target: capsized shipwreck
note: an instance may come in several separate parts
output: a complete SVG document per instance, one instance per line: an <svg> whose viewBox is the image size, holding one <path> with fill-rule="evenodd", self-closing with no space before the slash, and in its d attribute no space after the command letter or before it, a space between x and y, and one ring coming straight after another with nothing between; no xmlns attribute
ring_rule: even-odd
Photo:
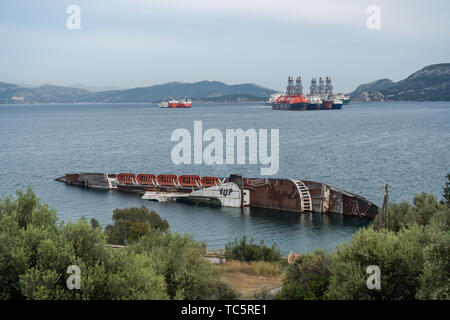
<svg viewBox="0 0 450 320"><path fill-rule="evenodd" d="M54 180L67 183L66 184L90 188L131 192L141 194L143 200L162 201L177 201L216 206L239 207L257 207L289 212L307 213L314 212L326 214L333 213L374 219L380 209L376 204L358 195L336 188L325 183L295 179L286 179L246 178L241 175L233 174L226 178L192 175L147 174L121 173L117 174L101 173L69 173Z"/></svg>

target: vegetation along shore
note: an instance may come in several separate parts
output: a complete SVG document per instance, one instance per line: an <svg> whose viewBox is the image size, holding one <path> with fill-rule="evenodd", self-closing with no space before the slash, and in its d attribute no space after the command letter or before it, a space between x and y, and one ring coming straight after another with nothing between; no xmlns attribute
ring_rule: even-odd
<svg viewBox="0 0 450 320"><path fill-rule="evenodd" d="M320 249L297 257L293 263L288 263L276 248L244 238L227 244L223 257L226 262L214 264L205 258L206 245L194 240L190 234L182 235L171 231L167 221L145 207L113 210L112 224L102 229L96 220L83 218L76 222L59 222L56 210L40 202L32 190L18 191L16 198L4 197L0 201L0 299L243 299L450 299L450 174L448 174L442 200L438 202L434 195L423 192L415 196L412 202L391 203L388 208L390 222L380 221L381 214L366 228L362 228L348 241L330 252ZM67 267L77 265L81 271L81 290L67 290ZM368 289L366 268L371 265L378 266L381 272L381 288L374 290Z"/></svg>

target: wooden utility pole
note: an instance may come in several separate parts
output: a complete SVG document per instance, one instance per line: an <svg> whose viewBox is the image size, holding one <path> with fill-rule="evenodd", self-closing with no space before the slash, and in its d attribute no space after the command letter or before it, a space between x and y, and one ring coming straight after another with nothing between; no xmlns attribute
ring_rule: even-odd
<svg viewBox="0 0 450 320"><path fill-rule="evenodd" d="M389 229L389 220L388 209L389 191L389 184L385 184L385 215L386 229Z"/></svg>

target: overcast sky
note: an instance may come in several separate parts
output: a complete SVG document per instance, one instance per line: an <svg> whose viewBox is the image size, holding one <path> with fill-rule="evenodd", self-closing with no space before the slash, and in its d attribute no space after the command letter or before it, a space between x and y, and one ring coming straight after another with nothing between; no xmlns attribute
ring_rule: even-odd
<svg viewBox="0 0 450 320"><path fill-rule="evenodd" d="M233 0L104 0L38 1L0 0L0 81L4 82L37 85L47 83L62 85L115 86L126 88L174 81L191 82L203 80L216 80L231 84L251 82L275 89L285 89L287 75L302 75L306 88L312 76L331 76L337 91L349 92L362 83L384 78L398 81L426 65L450 61L450 0L411 1L382 1L378 0L338 1L261 0L255 1ZM66 11L70 4L79 5L81 12L81 30L69 30L65 24L69 16ZM381 30L369 30L366 25L367 16L366 10L372 4L381 8Z"/></svg>

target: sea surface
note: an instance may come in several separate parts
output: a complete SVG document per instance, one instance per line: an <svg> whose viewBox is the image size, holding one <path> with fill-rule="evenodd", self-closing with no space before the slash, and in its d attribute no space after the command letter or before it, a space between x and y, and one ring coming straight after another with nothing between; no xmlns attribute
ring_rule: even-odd
<svg viewBox="0 0 450 320"><path fill-rule="evenodd" d="M450 102L382 102L344 106L342 110L297 112L291 111L274 111L268 106L260 104L194 104L191 109L161 109L155 104L65 104L39 105L0 105L0 196L15 195L15 190L32 186L41 200L56 208L60 219L66 221L77 220L83 216L96 218L104 226L110 223L113 209L144 205L156 211L169 222L172 231L192 234L195 239L206 242L209 248L223 248L228 242L245 235L258 241L263 240L269 245L276 244L284 254L291 252L302 253L321 247L331 250L337 245L349 240L354 232L368 224L368 220L337 215L299 214L258 209L213 208L177 203L158 203L141 200L138 195L109 191L97 191L70 186L52 180L69 172L110 172L194 174L225 177L232 173L239 173L251 177L260 177L260 165L175 165L171 160L171 150L176 143L170 140L174 129L185 128L193 133L194 120L202 120L203 130L216 127L225 135L225 129L279 129L280 141L279 172L272 177L305 179L322 182L361 195L381 205L383 194L382 183L391 183L390 201L411 201L414 195L422 191L430 192L440 199L446 174L450 172Z"/></svg>

